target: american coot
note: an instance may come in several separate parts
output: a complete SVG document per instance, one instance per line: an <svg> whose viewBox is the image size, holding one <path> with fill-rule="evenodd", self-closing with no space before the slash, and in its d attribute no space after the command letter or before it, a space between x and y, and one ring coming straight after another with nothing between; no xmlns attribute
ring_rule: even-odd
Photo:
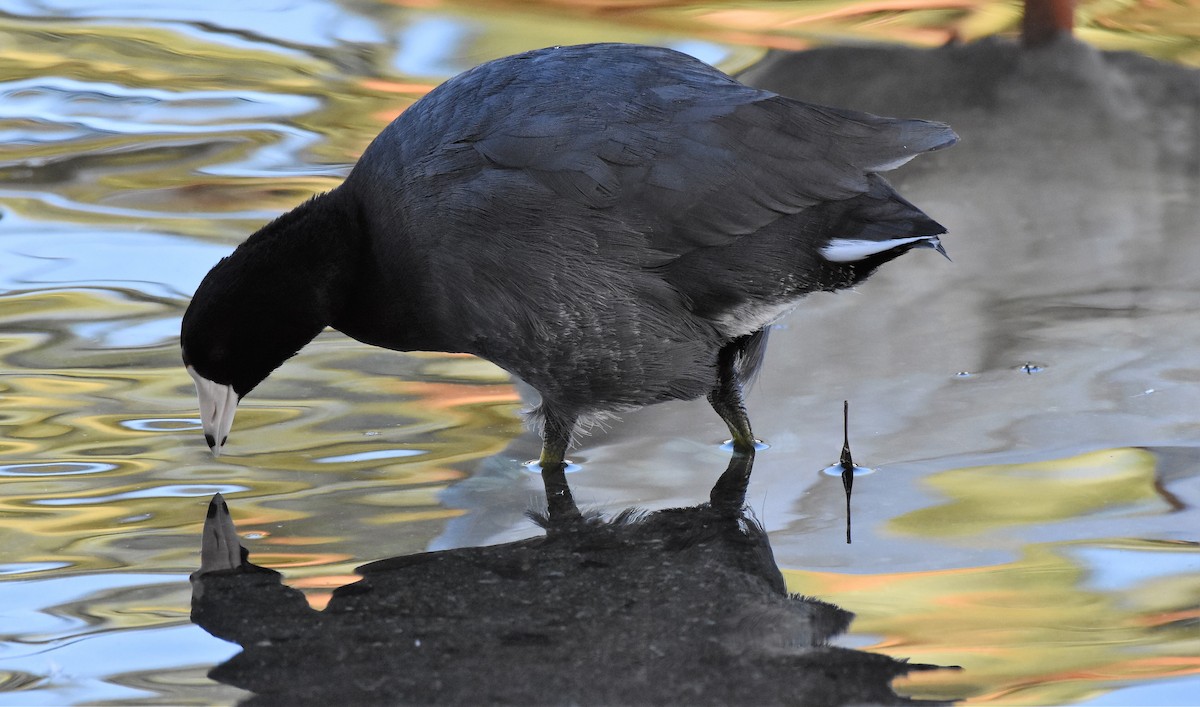
<svg viewBox="0 0 1200 707"><path fill-rule="evenodd" d="M488 359L531 384L542 396L535 414L543 426L542 468L560 464L578 423L665 400L707 397L732 432L735 453L752 454L754 443L741 388L761 363L769 325L792 308L805 293L852 287L884 263L918 246L937 249L944 228L900 196L876 172L892 169L921 153L953 145L958 137L945 124L883 117L808 104L746 86L688 55L661 48L614 43L542 49L489 62L449 80L412 105L372 142L341 187L311 199L262 228L207 273L182 320L182 359L197 385L206 440L215 455L225 446L238 401L328 325L368 344L399 350L466 352Z"/></svg>

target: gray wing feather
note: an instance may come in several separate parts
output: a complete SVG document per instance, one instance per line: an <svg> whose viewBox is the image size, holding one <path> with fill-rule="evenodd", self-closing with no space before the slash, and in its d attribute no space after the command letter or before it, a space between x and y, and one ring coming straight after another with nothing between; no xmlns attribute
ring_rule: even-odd
<svg viewBox="0 0 1200 707"><path fill-rule="evenodd" d="M618 218L649 234L651 247L668 252L685 252L691 248L723 244L821 201L845 199L868 191L867 174L896 167L919 154L953 144L957 138L947 125L925 121L900 120L810 105L755 90L754 101L744 101L750 89L742 87L733 98L743 98L742 104L711 104L712 97L693 92L688 98L645 108L630 101L610 103L591 113L592 119L545 121L545 116L506 123L472 143L495 167L526 170L553 193L595 209L612 209ZM641 102L655 97L641 93Z"/></svg>
<svg viewBox="0 0 1200 707"><path fill-rule="evenodd" d="M441 134L446 143L475 149L482 169L519 170L529 178L505 182L510 189L536 188L504 196L547 213L578 207L606 211L607 217L645 235L651 248L667 254L681 254L698 247L722 245L822 201L848 199L869 190L867 174L894 167L923 152L951 145L958 139L945 124L895 119L807 104L743 85L691 57L668 50L644 47L603 53L587 47L539 51L480 67L442 86L406 116L423 134Z"/></svg>

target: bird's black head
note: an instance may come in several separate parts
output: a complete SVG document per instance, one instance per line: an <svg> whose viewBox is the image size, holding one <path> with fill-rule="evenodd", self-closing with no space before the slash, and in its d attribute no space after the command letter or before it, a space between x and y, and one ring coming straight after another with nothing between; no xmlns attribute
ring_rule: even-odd
<svg viewBox="0 0 1200 707"><path fill-rule="evenodd" d="M315 198L259 230L207 274L197 290L183 318L181 334L182 358L196 385L204 434L211 450L218 456L227 440L238 402L332 321L334 309L345 297L344 290L354 266L352 238L347 237L347 224L353 227L345 205L329 195Z"/></svg>
<svg viewBox="0 0 1200 707"><path fill-rule="evenodd" d="M181 332L181 351L184 364L204 378L218 384L231 386L240 399L246 395L311 338L292 342L281 328L280 323L266 308L258 286L235 277L227 271L238 267L227 258L213 268L197 290L183 317Z"/></svg>
<svg viewBox="0 0 1200 707"><path fill-rule="evenodd" d="M239 398L244 397L286 359L287 355L270 355L270 343L261 336L252 324L228 309L203 299L206 288L201 286L184 315L181 333L181 351L184 364L204 378L218 384L231 386Z"/></svg>
<svg viewBox="0 0 1200 707"><path fill-rule="evenodd" d="M214 266L198 287L182 319L181 344L184 363L197 374L216 384L231 386L240 398L249 393L273 371L315 337L333 318L332 312L349 265L341 255L337 231L329 223L337 217L337 203L325 196L313 199L268 224Z"/></svg>

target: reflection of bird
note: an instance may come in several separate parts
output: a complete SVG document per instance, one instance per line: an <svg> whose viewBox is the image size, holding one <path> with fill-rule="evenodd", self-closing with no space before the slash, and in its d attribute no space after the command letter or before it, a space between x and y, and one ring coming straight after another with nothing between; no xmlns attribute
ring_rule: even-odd
<svg viewBox="0 0 1200 707"><path fill-rule="evenodd" d="M898 697L889 686L897 676L936 668L827 644L845 631L853 614L822 601L789 593L763 527L746 511L745 495L753 458L735 454L704 505L645 512L629 509L608 520L551 502L547 515L533 516L546 534L497 545L458 548L383 559L357 569L362 580L334 590L325 611L314 611L299 591L284 584L279 572L251 563L220 493L211 501L204 525L200 569L192 575L191 620L213 636L243 645L244 651L208 673L216 681L259 693L272 703L423 704L813 704L936 705ZM544 476L558 476L568 500L567 480L560 464Z"/></svg>
<svg viewBox="0 0 1200 707"><path fill-rule="evenodd" d="M182 323L183 360L197 384L206 437L215 454L224 446L237 402L328 325L366 343L394 349L466 352L488 359L530 383L543 398L536 412L544 420L542 466L560 463L578 421L647 404L706 395L730 428L738 452L754 450L740 385L760 364L768 326L809 292L851 287L884 263L915 247L941 248L937 236L946 230L900 196L877 173L958 140L948 126L809 105L743 85L693 58L662 48L609 44L544 49L484 64L443 84L405 111L374 140L342 186L311 200L264 227L213 268L198 289Z"/></svg>

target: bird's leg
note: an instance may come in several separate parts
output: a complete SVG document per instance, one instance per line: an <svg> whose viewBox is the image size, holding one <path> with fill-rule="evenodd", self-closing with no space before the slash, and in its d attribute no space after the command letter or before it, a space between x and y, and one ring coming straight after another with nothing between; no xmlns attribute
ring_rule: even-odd
<svg viewBox="0 0 1200 707"><path fill-rule="evenodd" d="M731 343L723 347L718 354L718 368L717 383L713 390L708 393L707 399L726 424L732 436L732 441L735 455L753 455L755 450L755 441L743 400L742 386L736 369L737 355L737 346Z"/></svg>
<svg viewBox="0 0 1200 707"><path fill-rule="evenodd" d="M543 431L543 447L539 463L547 500L548 517L552 524L579 519L581 515L574 501L565 476L566 463L565 456L575 424L575 419L564 419L551 412L546 410Z"/></svg>

